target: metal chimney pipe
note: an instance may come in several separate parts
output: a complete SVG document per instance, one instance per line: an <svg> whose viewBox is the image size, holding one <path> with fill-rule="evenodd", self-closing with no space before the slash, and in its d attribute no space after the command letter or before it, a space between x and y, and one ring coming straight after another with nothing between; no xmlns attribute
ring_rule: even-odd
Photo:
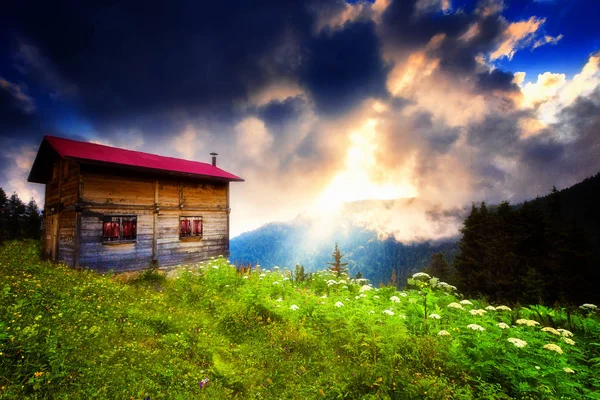
<svg viewBox="0 0 600 400"><path fill-rule="evenodd" d="M216 166L216 156L219 154L217 153L213 152L209 154L212 156L212 166Z"/></svg>

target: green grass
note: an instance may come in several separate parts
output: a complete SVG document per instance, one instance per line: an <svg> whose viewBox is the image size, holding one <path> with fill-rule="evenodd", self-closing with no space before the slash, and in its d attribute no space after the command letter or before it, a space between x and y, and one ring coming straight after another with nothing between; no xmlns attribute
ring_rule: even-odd
<svg viewBox="0 0 600 400"><path fill-rule="evenodd" d="M411 280L413 289L400 292L388 287L360 292L363 282L335 277L326 272L317 273L307 282L293 282L287 270L257 271L243 277L223 257L201 264L184 266L168 274L150 271L135 275L100 275L39 261L37 244L10 242L0 249L0 399L146 399L226 399L230 398L275 399L363 398L368 399L600 399L600 320L594 311L540 307L513 307L511 311L488 311L479 316L469 312L489 305L475 298L461 309L447 306L462 297L424 277ZM572 338L541 330L544 326L571 330ZM523 348L515 345L507 339L518 338L528 343ZM535 327L517 323L520 318L539 322ZM563 354L543 347L549 343L559 346ZM483 331L467 328L471 324L482 326ZM206 379L210 382L201 388L199 382ZM500 321L511 327L500 329Z"/></svg>

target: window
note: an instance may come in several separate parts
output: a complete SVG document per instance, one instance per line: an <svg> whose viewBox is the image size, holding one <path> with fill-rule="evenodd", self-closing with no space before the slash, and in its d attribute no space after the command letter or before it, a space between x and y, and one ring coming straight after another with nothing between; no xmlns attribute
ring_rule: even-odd
<svg viewBox="0 0 600 400"><path fill-rule="evenodd" d="M202 217L185 217L181 216L180 219L180 226L179 228L180 238L188 238L192 237L201 238L203 234L203 228Z"/></svg>
<svg viewBox="0 0 600 400"><path fill-rule="evenodd" d="M137 237L137 216L105 216L103 219L103 240L105 243L120 242L129 242L136 241Z"/></svg>

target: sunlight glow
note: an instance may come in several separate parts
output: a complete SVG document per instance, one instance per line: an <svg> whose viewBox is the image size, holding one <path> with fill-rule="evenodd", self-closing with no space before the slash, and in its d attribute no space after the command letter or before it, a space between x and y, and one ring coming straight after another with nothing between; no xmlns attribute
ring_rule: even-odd
<svg viewBox="0 0 600 400"><path fill-rule="evenodd" d="M315 205L316 211L324 211L329 212L338 210L343 203L364 200L388 200L402 198L417 197L417 188L408 182L408 171L398 179L398 173L390 174L384 174L386 180L382 182L374 181L373 176L379 176L381 168L378 164L376 156L378 150L377 135L377 128L378 120L369 118L360 128L349 135L350 146L347 151L344 170L336 174L328 186L321 194Z"/></svg>

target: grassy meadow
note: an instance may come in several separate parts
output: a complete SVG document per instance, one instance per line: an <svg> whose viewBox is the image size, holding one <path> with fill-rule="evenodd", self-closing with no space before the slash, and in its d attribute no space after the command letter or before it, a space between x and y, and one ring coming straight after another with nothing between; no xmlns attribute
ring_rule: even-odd
<svg viewBox="0 0 600 400"><path fill-rule="evenodd" d="M600 314L593 304L571 308L490 304L480 299L465 299L450 286L420 273L409 280L408 289L400 292L390 287L374 288L366 283L324 271L308 276L298 276L283 268L267 271L257 269L241 274L222 257L204 263L182 266L167 273L150 271L139 274L101 275L40 261L36 242L8 242L0 250L0 399L338 399L600 399Z"/></svg>

